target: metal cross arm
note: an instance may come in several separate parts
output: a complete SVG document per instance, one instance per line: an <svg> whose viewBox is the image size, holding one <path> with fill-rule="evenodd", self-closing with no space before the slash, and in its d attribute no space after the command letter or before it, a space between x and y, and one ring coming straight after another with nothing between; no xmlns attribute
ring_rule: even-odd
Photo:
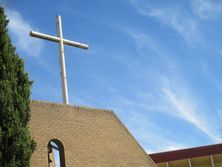
<svg viewBox="0 0 222 167"><path fill-rule="evenodd" d="M42 39L44 39L55 42L59 42L61 39L58 37L45 34L33 31L30 31L30 36L35 37ZM81 43L65 39L62 39L62 40L64 44L80 48L84 49L88 49L89 47L88 45Z"/></svg>
<svg viewBox="0 0 222 167"><path fill-rule="evenodd" d="M68 92L67 83L66 70L64 52L64 44L76 47L83 49L88 49L88 45L81 43L65 39L63 39L62 26L61 20L61 16L57 16L57 30L58 36L53 36L37 32L33 31L30 32L30 36L35 37L42 39L51 41L56 42L59 44L59 50L60 56L59 60L60 64L60 71L62 83L62 87L63 101L65 104L69 104Z"/></svg>

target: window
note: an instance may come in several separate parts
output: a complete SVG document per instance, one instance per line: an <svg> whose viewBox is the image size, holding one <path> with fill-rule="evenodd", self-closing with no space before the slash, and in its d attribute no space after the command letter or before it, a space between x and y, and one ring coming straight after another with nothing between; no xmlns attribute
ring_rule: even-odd
<svg viewBox="0 0 222 167"><path fill-rule="evenodd" d="M53 139L49 141L48 146L48 166L51 167L65 167L65 162L64 149L63 145L60 141L56 139Z"/></svg>

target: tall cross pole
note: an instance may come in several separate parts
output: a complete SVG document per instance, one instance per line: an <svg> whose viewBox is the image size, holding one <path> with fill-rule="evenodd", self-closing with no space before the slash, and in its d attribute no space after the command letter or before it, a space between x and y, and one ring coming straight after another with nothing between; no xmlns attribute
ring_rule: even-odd
<svg viewBox="0 0 222 167"><path fill-rule="evenodd" d="M66 68L65 64L64 49L64 44L76 47L83 49L88 49L88 45L81 43L69 40L63 39L62 26L61 20L61 16L59 14L57 17L57 33L58 37L45 34L33 31L30 32L30 36L34 37L51 41L56 42L59 44L59 48L60 58L59 57L60 63L60 73L62 82L62 86L63 102L65 104L69 104L68 92L67 83Z"/></svg>

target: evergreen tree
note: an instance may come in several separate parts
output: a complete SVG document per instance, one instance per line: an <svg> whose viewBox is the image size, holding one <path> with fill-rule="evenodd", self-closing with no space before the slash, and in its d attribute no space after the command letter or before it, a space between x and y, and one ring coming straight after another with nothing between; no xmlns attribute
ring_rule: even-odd
<svg viewBox="0 0 222 167"><path fill-rule="evenodd" d="M30 116L30 91L32 82L29 81L28 74L24 72L24 64L22 59L16 54L15 49L12 44L7 31L7 27L8 21L4 14L4 10L0 5L0 167L28 167L31 155L35 148L35 143L31 137L30 133L28 129L28 124Z"/></svg>

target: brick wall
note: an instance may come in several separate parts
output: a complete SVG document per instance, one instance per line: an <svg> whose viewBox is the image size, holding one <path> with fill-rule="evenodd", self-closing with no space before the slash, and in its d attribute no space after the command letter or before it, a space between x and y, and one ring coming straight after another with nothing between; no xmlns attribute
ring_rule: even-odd
<svg viewBox="0 0 222 167"><path fill-rule="evenodd" d="M59 104L37 101L33 101L31 104L31 109L30 130L32 135L37 143L37 150L33 153L31 161L31 167L48 167L48 161L47 148L48 142L52 139L57 139L61 141L64 146L65 154L66 167L144 167L153 167L155 166L153 162L136 141L112 111L95 109L82 107Z"/></svg>

